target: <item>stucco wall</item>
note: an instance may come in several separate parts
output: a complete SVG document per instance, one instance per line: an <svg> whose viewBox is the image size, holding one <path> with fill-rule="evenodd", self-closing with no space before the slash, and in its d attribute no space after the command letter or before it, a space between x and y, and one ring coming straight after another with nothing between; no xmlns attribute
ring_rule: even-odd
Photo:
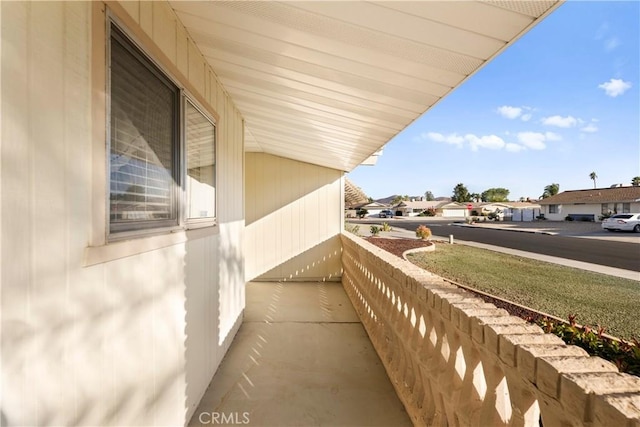
<svg viewBox="0 0 640 427"><path fill-rule="evenodd" d="M104 71L99 65L104 59L104 4L93 2L0 2L2 30L0 211L2 302L2 416L7 425L182 425L188 421L238 328L244 306L244 268L242 252L243 216L243 122L239 114L166 2L130 2L112 7L145 46L218 118L218 224L215 228L105 245L105 216L104 126Z"/></svg>
<svg viewBox="0 0 640 427"><path fill-rule="evenodd" d="M595 221L599 221L599 216L602 215L602 211L601 204L583 204L579 205L567 204L558 205L557 213L549 213L549 205L542 205L542 211L547 219L552 220L560 221L564 220L567 215L572 214L590 214L594 215ZM630 203L630 212L635 213L640 212L640 203ZM618 213L622 213L622 203L618 203ZM610 210L613 210L614 203L609 203L608 205Z"/></svg>
<svg viewBox="0 0 640 427"><path fill-rule="evenodd" d="M246 216L245 244L247 281L258 277L263 280L335 280L341 273L340 250L341 246L339 235L342 229L344 197L342 171L335 170L266 154L248 152L245 157L246 173L246 198L245 202Z"/></svg>

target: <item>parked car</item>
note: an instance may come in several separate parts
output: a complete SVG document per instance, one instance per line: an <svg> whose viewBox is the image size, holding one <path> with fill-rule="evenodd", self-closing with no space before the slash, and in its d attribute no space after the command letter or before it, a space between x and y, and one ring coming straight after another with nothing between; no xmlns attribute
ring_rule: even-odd
<svg viewBox="0 0 640 427"><path fill-rule="evenodd" d="M602 229L610 231L633 231L640 234L640 213L625 213L623 214L616 214L608 218L603 219L601 225Z"/></svg>
<svg viewBox="0 0 640 427"><path fill-rule="evenodd" d="M393 218L394 216L392 211L390 210L383 210L379 213L379 217L382 218Z"/></svg>

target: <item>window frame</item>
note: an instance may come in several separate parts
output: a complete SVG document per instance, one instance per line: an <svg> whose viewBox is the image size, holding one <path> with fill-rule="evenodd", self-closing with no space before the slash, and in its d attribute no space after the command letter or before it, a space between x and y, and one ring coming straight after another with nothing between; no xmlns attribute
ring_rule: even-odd
<svg viewBox="0 0 640 427"><path fill-rule="evenodd" d="M180 148L181 156L182 179L183 183L181 187L182 196L181 199L180 220L185 229L191 229L211 226L216 224L218 211L218 196L217 198L218 173L217 160L218 148L217 144L218 140L218 128L216 122L196 100L185 91L182 97L182 101L181 130L185 130L181 134L181 144ZM186 130L187 128L186 119L187 103L189 103L214 127L214 188L216 191L214 201L214 216L202 218L188 218L187 213L189 203L187 191L186 191L188 167L187 162L187 142L186 138L187 134Z"/></svg>
<svg viewBox="0 0 640 427"><path fill-rule="evenodd" d="M183 84L154 57L113 13L107 13L106 26L105 72L106 88L106 106L105 151L106 158L105 185L105 243L118 242L126 240L207 227L215 227L218 223L218 157L218 126L216 118L185 88ZM115 28L117 36L125 40L118 42L137 58L141 64L152 71L160 80L168 82L176 88L176 96L173 115L175 116L175 128L172 142L174 155L173 162L173 197L175 201L175 219L161 220L148 220L132 222L133 226L117 226L112 231L110 196L111 198L111 136L112 114L111 104L112 74L111 66L112 58L111 48L113 37L113 28ZM188 101L204 118L212 124L214 131L214 187L216 191L214 201L214 216L205 218L187 218L187 206L189 202L186 187L187 164L186 151L186 105Z"/></svg>

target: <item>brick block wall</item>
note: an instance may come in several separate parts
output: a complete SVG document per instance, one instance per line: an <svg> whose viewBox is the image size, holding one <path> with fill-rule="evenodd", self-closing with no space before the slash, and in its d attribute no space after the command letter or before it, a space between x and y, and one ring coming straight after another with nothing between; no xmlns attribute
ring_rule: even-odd
<svg viewBox="0 0 640 427"><path fill-rule="evenodd" d="M640 426L640 378L618 372L613 364L600 358L590 356L582 349L564 344L558 337L544 333L539 327L525 322L426 271L379 248L356 236L342 234L343 285L411 418L416 425L517 425L536 426L541 425L594 426L614 425L627 426Z"/></svg>

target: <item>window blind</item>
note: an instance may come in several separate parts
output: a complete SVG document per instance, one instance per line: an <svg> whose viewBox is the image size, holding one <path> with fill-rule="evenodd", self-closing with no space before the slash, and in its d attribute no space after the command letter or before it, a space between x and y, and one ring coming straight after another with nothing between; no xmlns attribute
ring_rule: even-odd
<svg viewBox="0 0 640 427"><path fill-rule="evenodd" d="M158 226L158 222L177 222L177 177L179 93L177 87L164 77L147 58L143 55L113 26L111 48L111 86L110 184L110 222L112 231L146 227L139 222L149 222L148 227Z"/></svg>

